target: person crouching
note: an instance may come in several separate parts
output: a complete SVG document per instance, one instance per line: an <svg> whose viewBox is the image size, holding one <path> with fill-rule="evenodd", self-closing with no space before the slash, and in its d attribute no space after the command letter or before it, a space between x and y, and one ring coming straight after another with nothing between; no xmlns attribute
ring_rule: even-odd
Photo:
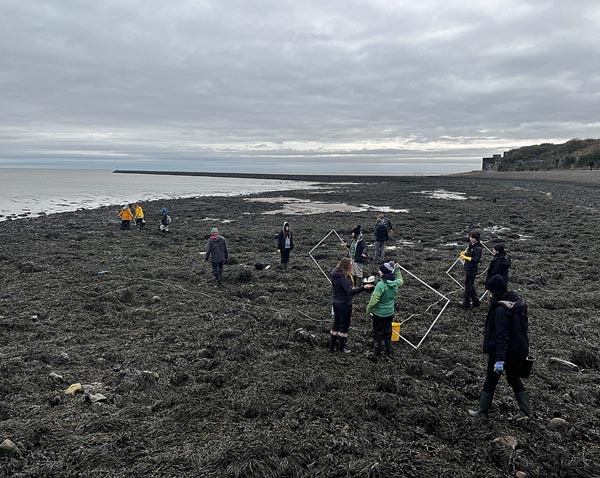
<svg viewBox="0 0 600 478"><path fill-rule="evenodd" d="M374 354L376 358L380 356L383 342L386 356L391 359L391 341L395 299L397 295L399 287L403 285L404 281L399 264L393 261L389 261L381 265L379 269L379 275L381 279L376 286L367 307L367 313L372 317L373 325Z"/></svg>
<svg viewBox="0 0 600 478"><path fill-rule="evenodd" d="M344 256L333 270L331 274L332 292L332 303L334 319L330 334L329 352L334 352L339 338L339 351L342 352L346 351L345 347L347 342L348 332L350 326L352 311L352 300L353 296L367 289L373 288L373 284L368 284L355 287L352 272L352 260Z"/></svg>

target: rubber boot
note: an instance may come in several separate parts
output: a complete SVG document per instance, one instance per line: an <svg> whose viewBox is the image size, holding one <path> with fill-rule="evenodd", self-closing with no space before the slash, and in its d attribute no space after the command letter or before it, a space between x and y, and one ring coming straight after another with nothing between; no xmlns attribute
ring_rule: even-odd
<svg viewBox="0 0 600 478"><path fill-rule="evenodd" d="M479 410L468 410L469 416L477 418L487 418L489 410L491 406L493 398L493 394L488 393L483 390L480 397Z"/></svg>
<svg viewBox="0 0 600 478"><path fill-rule="evenodd" d="M526 390L515 394L518 405L521 417L531 417L531 407L530 403L529 394Z"/></svg>
<svg viewBox="0 0 600 478"><path fill-rule="evenodd" d="M351 351L348 349L346 349L347 337L339 337L339 351L343 353L345 352L348 353Z"/></svg>
<svg viewBox="0 0 600 478"><path fill-rule="evenodd" d="M336 335L330 334L329 348L329 352L333 353L334 351L335 353L335 347L337 343L338 336Z"/></svg>
<svg viewBox="0 0 600 478"><path fill-rule="evenodd" d="M379 357L381 356L382 346L382 341L380 340L375 340L374 343L374 355L375 357Z"/></svg>

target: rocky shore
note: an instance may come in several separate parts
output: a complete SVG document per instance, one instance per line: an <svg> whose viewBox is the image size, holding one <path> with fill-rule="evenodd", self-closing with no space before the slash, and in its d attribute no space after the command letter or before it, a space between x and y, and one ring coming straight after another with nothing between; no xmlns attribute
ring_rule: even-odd
<svg viewBox="0 0 600 478"><path fill-rule="evenodd" d="M293 477L311 476L504 477L509 476L600 477L600 347L598 274L594 248L600 235L598 184L497 174L485 176L369 178L321 178L322 189L231 198L209 197L146 203L146 230L121 231L114 206L0 223L0 477L128 476ZM376 215L383 210L396 229L386 255L453 301L417 350L402 340L394 344L394 361L369 361L370 325L364 314L368 293L356 297L348 354L328 354L326 344L330 322L329 283L308 253L333 229L347 240L354 225L361 224L371 245ZM472 420L465 411L476 404L483 383L485 359L480 350L486 307L466 314L457 306L461 291L447 274L472 229L479 229L487 246L503 241L513 262L511 284L529 303L531 352L537 360L527 384L535 414L529 420L509 420L518 411L509 387L502 378L489 420ZM406 340L417 344L444 303L408 273L395 311ZM203 252L212 226L227 238L231 259L225 267L225 287L216 290ZM285 219L291 223L296 245L287 273L277 269L276 236ZM333 233L312 254L323 270L329 270L345 250ZM158 233L159 209L166 205L173 219L170 235ZM450 271L461 282L459 267ZM369 264L371 274L379 264Z"/></svg>

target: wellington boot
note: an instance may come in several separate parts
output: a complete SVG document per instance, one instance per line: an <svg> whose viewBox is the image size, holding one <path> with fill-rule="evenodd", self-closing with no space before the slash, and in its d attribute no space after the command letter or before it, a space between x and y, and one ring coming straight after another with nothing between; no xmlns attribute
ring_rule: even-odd
<svg viewBox="0 0 600 478"><path fill-rule="evenodd" d="M375 357L377 357L381 356L382 346L382 341L378 340L374 341L374 348L373 353Z"/></svg>
<svg viewBox="0 0 600 478"><path fill-rule="evenodd" d="M338 336L336 335L331 335L330 333L329 349L328 349L330 353L331 353L335 352L335 348L337 343Z"/></svg>
<svg viewBox="0 0 600 478"><path fill-rule="evenodd" d="M385 339L384 340L384 345L385 353L388 358L391 358L392 356L391 342L391 338L387 338Z"/></svg>
<svg viewBox="0 0 600 478"><path fill-rule="evenodd" d="M529 394L527 391L522 391L515 394L516 399L518 404L519 410L521 417L531 417L531 407L530 403Z"/></svg>
<svg viewBox="0 0 600 478"><path fill-rule="evenodd" d="M345 353L350 353L350 349L346 348L347 341L347 337L339 337L339 351Z"/></svg>
<svg viewBox="0 0 600 478"><path fill-rule="evenodd" d="M483 390L480 397L479 410L468 410L469 416L477 418L487 418L489 410L491 406L493 398L493 394L490 394L484 391Z"/></svg>

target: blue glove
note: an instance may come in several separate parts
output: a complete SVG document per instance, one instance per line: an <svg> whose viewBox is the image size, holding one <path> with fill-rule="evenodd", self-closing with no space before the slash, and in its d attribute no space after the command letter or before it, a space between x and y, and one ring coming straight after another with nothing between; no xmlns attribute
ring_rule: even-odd
<svg viewBox="0 0 600 478"><path fill-rule="evenodd" d="M504 361L496 361L494 367L494 372L501 375L504 370Z"/></svg>

